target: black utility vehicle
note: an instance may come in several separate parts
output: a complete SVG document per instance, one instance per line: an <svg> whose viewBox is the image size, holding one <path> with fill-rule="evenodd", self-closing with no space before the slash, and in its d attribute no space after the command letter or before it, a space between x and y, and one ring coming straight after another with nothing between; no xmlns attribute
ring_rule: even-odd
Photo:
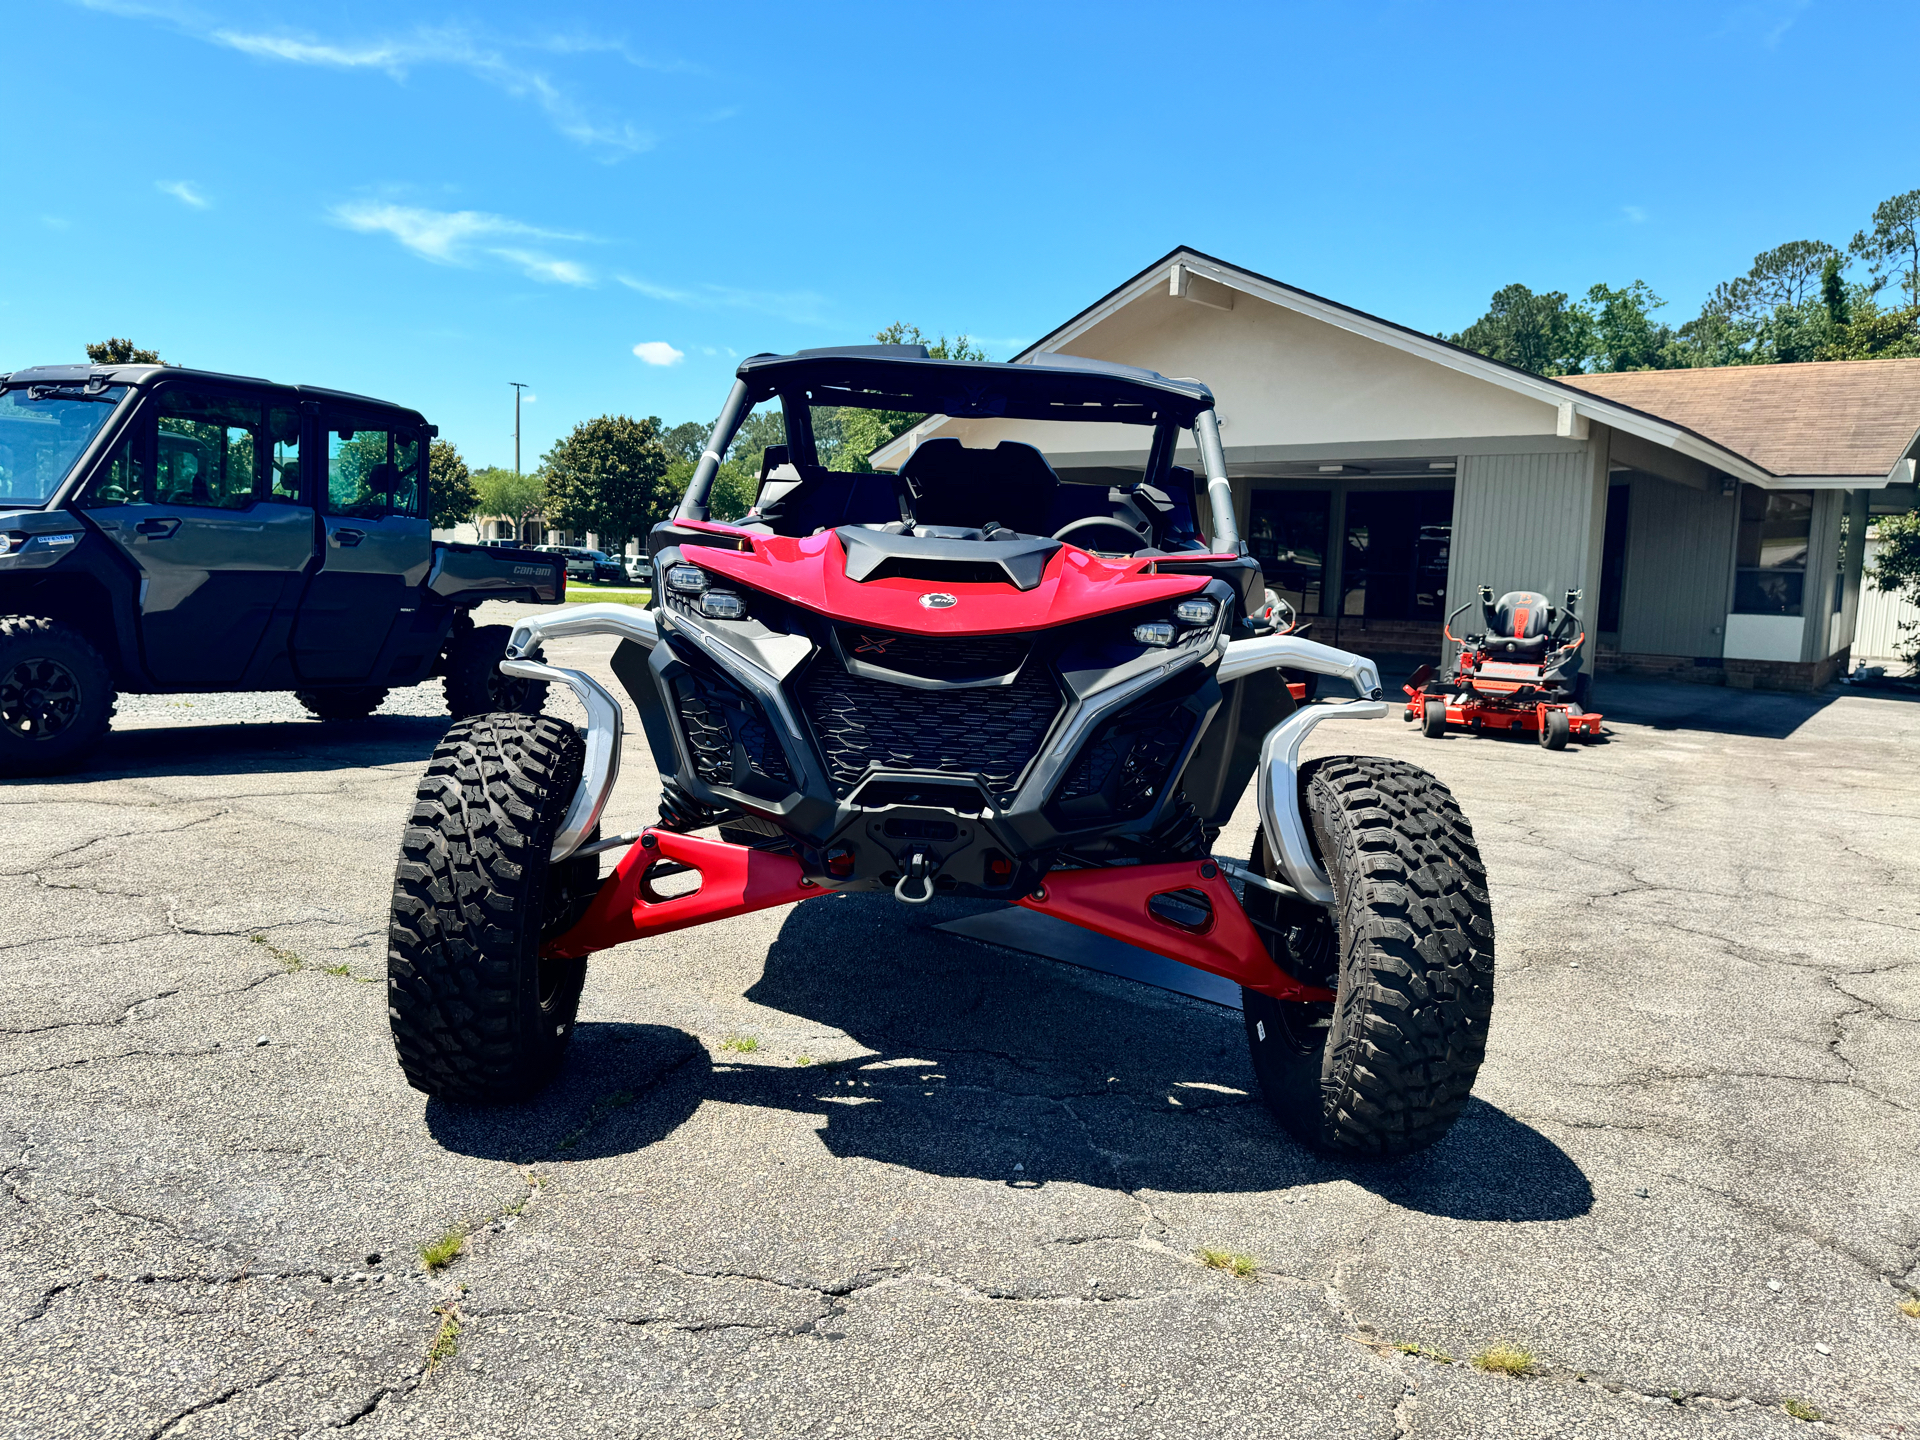
<svg viewBox="0 0 1921 1441"><path fill-rule="evenodd" d="M487 598L552 603L564 595L561 560L520 550L434 542L430 533L426 457L433 429L417 412L349 394L166 366L47 366L0 375L0 775L40 773L73 765L107 732L118 692L291 691L321 719L359 719L377 708L387 691L440 673L453 715L539 708L545 686L500 674L508 627L474 627L469 609Z"/></svg>
<svg viewBox="0 0 1921 1441"><path fill-rule="evenodd" d="M564 560L568 578L595 583L623 584L629 579L621 562L598 550L579 547L555 545L541 548L547 552L561 556Z"/></svg>

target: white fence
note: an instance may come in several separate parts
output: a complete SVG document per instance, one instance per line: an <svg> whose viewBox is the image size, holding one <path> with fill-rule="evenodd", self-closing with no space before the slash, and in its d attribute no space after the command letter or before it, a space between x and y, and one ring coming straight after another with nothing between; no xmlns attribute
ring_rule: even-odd
<svg viewBox="0 0 1921 1441"><path fill-rule="evenodd" d="M1864 578L1851 653L1851 660L1886 664L1897 660L1902 646L1902 623L1912 627L1921 619L1921 610L1892 594L1874 589ZM1881 542L1871 532L1865 547L1865 565L1870 572ZM1907 644L1912 645L1914 632L1909 629Z"/></svg>

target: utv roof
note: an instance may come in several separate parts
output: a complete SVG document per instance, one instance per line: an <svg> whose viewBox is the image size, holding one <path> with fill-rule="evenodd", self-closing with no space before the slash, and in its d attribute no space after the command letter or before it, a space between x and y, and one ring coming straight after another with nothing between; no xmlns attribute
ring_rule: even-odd
<svg viewBox="0 0 1921 1441"><path fill-rule="evenodd" d="M964 416L1036 420L1073 420L1190 426L1198 414L1214 406L1212 391L1198 380L1169 378L1139 367L1052 353L1033 364L933 359L922 345L867 345L808 350L789 355L760 354L744 360L736 372L755 405L782 393L804 392L812 404Z"/></svg>
<svg viewBox="0 0 1921 1441"><path fill-rule="evenodd" d="M416 410L388 401L322 387L286 384L260 378L227 374L175 366L138 364L72 364L31 367L0 375L0 385L37 384L69 385L93 383L137 386L160 377L177 378L297 392L302 398L321 399L400 412L424 420Z"/></svg>

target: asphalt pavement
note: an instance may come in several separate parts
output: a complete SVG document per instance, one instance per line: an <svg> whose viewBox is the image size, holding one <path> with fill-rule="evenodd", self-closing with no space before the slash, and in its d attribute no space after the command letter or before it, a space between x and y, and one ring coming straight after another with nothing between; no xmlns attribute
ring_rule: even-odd
<svg viewBox="0 0 1921 1441"><path fill-rule="evenodd" d="M1322 726L1310 749L1400 755L1432 768L1462 799L1489 867L1498 935L1497 1009L1474 1101L1442 1144L1397 1165L1345 1164L1297 1147L1257 1101L1238 1014L1201 1001L935 930L981 905L839 896L638 943L593 958L571 1059L536 1102L492 1111L433 1103L405 1086L387 1038L383 968L391 875L412 788L445 722L435 688L398 694L368 723L311 723L286 696L133 700L91 774L0 785L0 1325L0 1429L11 1435L1189 1435L1915 1435L1917 1115L1917 735L1913 702L1835 692L1805 698L1616 680L1597 689L1610 741L1557 754L1497 738L1426 739L1397 720ZM658 778L634 733L608 826L651 822ZM549 658L606 674L607 641L555 644ZM1469 1364L1498 1345L1532 1358L1519 1376ZM1256 820L1248 803L1219 845L1244 858ZM430 1272L420 1249L453 1232L459 1252ZM1246 1276L1203 1264L1204 1248L1252 1258Z"/></svg>

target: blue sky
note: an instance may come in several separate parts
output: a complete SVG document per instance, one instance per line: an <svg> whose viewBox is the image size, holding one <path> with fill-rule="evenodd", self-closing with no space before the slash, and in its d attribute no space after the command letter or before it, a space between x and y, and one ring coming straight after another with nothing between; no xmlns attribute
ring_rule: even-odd
<svg viewBox="0 0 1921 1441"><path fill-rule="evenodd" d="M862 340L893 319L975 336L1005 357L1181 242L1425 331L1460 329L1508 281L1568 290L1645 278L1681 320L1760 249L1798 237L1845 242L1882 198L1916 184L1916 6L1906 3L1533 4L773 6L294 4L97 0L7 7L8 206L0 234L0 368L80 359L85 341L126 334L177 363L351 389L419 407L477 464L512 462L512 381L527 381L526 464L577 421L606 411L708 420L720 405L736 355Z"/></svg>

